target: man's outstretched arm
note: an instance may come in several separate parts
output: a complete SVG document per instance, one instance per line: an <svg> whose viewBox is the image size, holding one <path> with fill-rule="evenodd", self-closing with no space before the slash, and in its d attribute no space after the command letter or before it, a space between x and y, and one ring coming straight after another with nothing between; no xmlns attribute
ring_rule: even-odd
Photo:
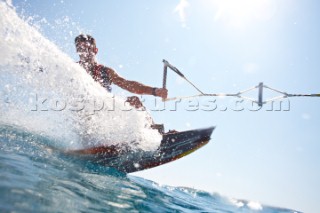
<svg viewBox="0 0 320 213"><path fill-rule="evenodd" d="M118 75L115 71L109 68L108 67L108 72L111 82L124 89L128 91L136 94L140 94L153 95L158 96L163 98L167 98L167 89L159 88L155 88L148 86L145 85L141 83L134 81L127 80Z"/></svg>

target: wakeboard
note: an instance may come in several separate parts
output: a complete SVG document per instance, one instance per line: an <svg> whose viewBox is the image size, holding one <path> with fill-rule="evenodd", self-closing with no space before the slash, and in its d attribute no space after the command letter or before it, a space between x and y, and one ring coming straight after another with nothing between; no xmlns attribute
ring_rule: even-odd
<svg viewBox="0 0 320 213"><path fill-rule="evenodd" d="M87 160L104 165L105 166L114 168L125 173L131 173L151 168L177 160L189 154L202 147L210 141L212 132L216 127L208 127L210 128L199 129L180 132L168 133L163 135L163 138L159 147L156 151L147 151L139 150L141 151L124 150L114 146L103 146L86 149L66 151L65 153L78 156Z"/></svg>

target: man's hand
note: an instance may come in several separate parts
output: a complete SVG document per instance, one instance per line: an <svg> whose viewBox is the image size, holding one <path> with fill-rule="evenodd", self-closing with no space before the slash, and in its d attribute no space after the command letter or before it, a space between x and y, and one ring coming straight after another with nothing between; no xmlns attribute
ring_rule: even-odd
<svg viewBox="0 0 320 213"><path fill-rule="evenodd" d="M155 95L164 99L166 99L168 94L168 90L163 88L156 88L155 91Z"/></svg>

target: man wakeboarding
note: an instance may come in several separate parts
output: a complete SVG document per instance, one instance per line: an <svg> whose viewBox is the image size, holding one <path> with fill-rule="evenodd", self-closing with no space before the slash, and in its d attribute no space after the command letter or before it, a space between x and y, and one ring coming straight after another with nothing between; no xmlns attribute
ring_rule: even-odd
<svg viewBox="0 0 320 213"><path fill-rule="evenodd" d="M123 149L117 145L108 146L106 145L90 147L86 147L82 149L70 150L64 151L65 154L79 156L83 156L85 160L98 163L118 170L125 173L129 173L143 170L174 161L191 153L208 143L210 139L214 127L180 132L174 130L164 133L163 125L155 124L151 124L151 128L156 129L162 134L162 139L159 147L153 151L148 151L138 150L134 151L130 149ZM81 34L75 38L75 43L77 52L80 58L79 64L91 75L93 79L101 84L107 91L111 92L111 85L112 83L130 92L138 94L144 94L157 96L166 99L168 93L167 89L150 87L135 81L130 81L121 77L112 69L103 65L98 64L95 57L98 51L95 40L92 36ZM127 100L131 105L137 108L144 107L138 97L134 96L135 97L129 97Z"/></svg>
<svg viewBox="0 0 320 213"><path fill-rule="evenodd" d="M142 95L151 95L163 98L163 99L167 98L168 92L166 88L161 88L151 87L135 81L127 80L119 75L118 75L116 71L110 68L98 63L96 59L96 54L98 53L98 49L96 46L96 40L90 35L81 34L75 38L75 42L76 50L79 56L80 60L78 63L91 75L94 80L98 82L109 92L111 92L111 85L112 83L129 92ZM126 102L137 109L143 107L143 104L137 96L133 96L127 98ZM151 127L155 129L158 129L160 133L164 132L162 124L153 124Z"/></svg>

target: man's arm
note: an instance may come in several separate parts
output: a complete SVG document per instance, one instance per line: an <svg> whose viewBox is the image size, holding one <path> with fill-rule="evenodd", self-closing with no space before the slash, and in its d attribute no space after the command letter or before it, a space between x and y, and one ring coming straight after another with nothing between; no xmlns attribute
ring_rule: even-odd
<svg viewBox="0 0 320 213"><path fill-rule="evenodd" d="M145 85L138 82L134 81L127 80L118 75L113 69L109 68L108 67L107 71L111 82L124 89L130 92L137 94L142 94L153 95L158 96L163 98L167 98L167 89L159 88L155 88L148 86Z"/></svg>

